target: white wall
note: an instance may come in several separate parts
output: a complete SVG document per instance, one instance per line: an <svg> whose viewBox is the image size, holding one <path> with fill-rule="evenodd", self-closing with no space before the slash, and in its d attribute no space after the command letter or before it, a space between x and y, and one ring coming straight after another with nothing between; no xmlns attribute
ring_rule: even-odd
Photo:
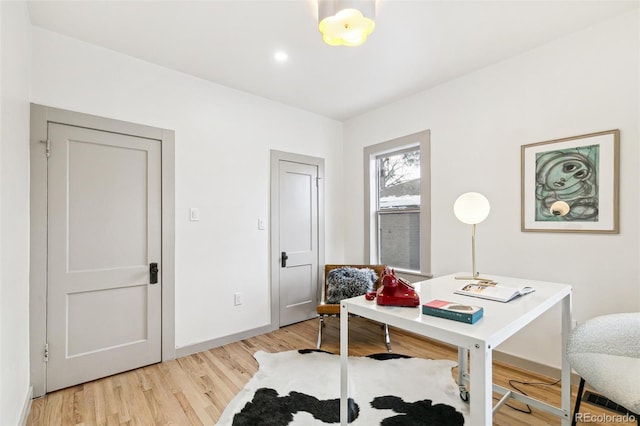
<svg viewBox="0 0 640 426"><path fill-rule="evenodd" d="M0 3L1 26L0 145L0 290L0 425L17 425L22 420L30 399L29 374L29 247L29 125L30 25L26 4L22 2L4 2Z"/></svg>
<svg viewBox="0 0 640 426"><path fill-rule="evenodd" d="M364 261L363 239L363 147L426 129L431 129L432 202L432 271L436 276L470 270L470 228L457 221L451 207L459 194L472 190L484 193L493 205L489 218L477 227L477 264L479 272L569 283L574 286L573 315L579 322L600 314L640 310L639 239L639 103L639 35L638 12L634 11L518 56L350 120L345 123L345 175L345 258ZM620 231L619 235L528 233L520 232L520 145L619 128L621 133L620 198ZM559 309L555 309L499 348L510 354L555 367L560 366Z"/></svg>
<svg viewBox="0 0 640 426"><path fill-rule="evenodd" d="M340 207L342 172L342 123L237 91L34 27L33 32L33 60L32 101L40 104L175 130L176 160L176 345L180 347L219 338L266 325L270 323L269 232L258 230L258 218L269 219L269 176L270 150L274 149L325 158L326 172L326 261L341 261L343 252L343 218L336 213ZM233 292L244 291L245 298L243 306L233 306ZM189 207L200 208L200 222L189 222Z"/></svg>

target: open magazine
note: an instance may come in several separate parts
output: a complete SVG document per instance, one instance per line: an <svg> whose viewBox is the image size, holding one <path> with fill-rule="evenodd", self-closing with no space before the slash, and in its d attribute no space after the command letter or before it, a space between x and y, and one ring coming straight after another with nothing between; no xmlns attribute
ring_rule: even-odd
<svg viewBox="0 0 640 426"><path fill-rule="evenodd" d="M535 291L534 287L525 286L517 288L505 286L495 283L489 283L480 281L482 282L466 283L459 288L453 293L464 295L481 298L502 302L508 302L518 297Z"/></svg>

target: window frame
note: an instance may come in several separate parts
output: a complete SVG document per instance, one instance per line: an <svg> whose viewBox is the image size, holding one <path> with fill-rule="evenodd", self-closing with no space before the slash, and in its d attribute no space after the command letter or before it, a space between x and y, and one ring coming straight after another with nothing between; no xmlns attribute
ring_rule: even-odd
<svg viewBox="0 0 640 426"><path fill-rule="evenodd" d="M431 235L430 218L431 214L430 187L430 130L420 132L364 147L364 216L365 257L369 263L376 264L380 263L379 252L380 246L378 216L379 212L378 205L378 182L377 159L382 155L393 153L400 153L407 150L419 148L420 152L420 175L421 183L420 187L421 203L419 210L420 224L420 271L396 268L396 271L410 275L425 277L431 277ZM407 209L399 210L389 209L388 214L416 211L419 209Z"/></svg>

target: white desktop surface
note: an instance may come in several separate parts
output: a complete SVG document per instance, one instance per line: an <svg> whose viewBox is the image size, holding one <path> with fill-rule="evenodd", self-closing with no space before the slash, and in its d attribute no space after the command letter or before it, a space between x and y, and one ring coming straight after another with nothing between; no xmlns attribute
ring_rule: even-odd
<svg viewBox="0 0 640 426"><path fill-rule="evenodd" d="M366 300L364 296L343 300L341 304L341 354L342 358L341 401L341 422L346 426L346 404L348 367L347 363L348 343L348 314L354 314L451 344L470 351L470 362L473 379L471 389L470 412L472 425L484 425L491 424L492 385L491 380L492 364L492 350L555 305L562 302L562 320L558 327L562 329L562 407L553 413L561 416L564 424L569 424L570 389L569 384L570 368L563 351L570 330L571 304L571 285L491 275L485 277L509 287L531 286L535 288L534 292L505 303L468 296L453 294L454 290L471 281L455 280L455 276L464 274L453 274L416 283L415 288L419 294L421 305L436 299L484 307L483 317L474 324L470 324L422 314L421 306L411 307L379 306L375 301Z"/></svg>

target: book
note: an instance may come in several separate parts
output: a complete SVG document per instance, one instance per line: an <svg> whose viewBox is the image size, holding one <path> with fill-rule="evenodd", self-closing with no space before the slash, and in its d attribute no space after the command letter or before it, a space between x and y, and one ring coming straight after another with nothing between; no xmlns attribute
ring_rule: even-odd
<svg viewBox="0 0 640 426"><path fill-rule="evenodd" d="M469 296L487 299L505 303L523 295L528 294L536 290L532 287L524 286L518 288L501 285L497 283L490 283L479 281L481 282L466 283L459 288L453 293Z"/></svg>
<svg viewBox="0 0 640 426"><path fill-rule="evenodd" d="M436 299L435 299L422 306L422 313L428 315L473 324L479 320L483 315L483 308L478 306L473 306Z"/></svg>

